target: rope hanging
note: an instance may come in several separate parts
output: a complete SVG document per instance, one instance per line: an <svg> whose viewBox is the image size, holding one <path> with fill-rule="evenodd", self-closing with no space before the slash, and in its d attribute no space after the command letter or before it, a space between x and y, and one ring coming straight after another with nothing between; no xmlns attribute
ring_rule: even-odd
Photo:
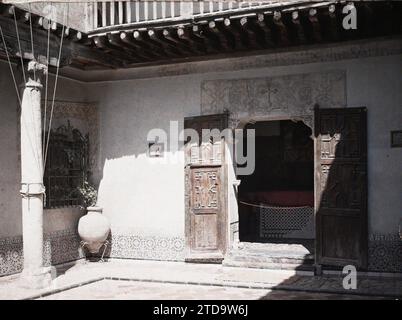
<svg viewBox="0 0 402 320"><path fill-rule="evenodd" d="M31 14L29 15L30 29L31 43L31 47L33 59L35 59L34 52L34 46L33 37L32 20L32 16ZM34 68L34 78L36 81L36 72ZM31 4L29 2L29 11L32 12L31 8Z"/></svg>
<svg viewBox="0 0 402 320"><path fill-rule="evenodd" d="M46 73L45 88L45 103L44 107L43 126L42 149L42 154L44 160L45 157L45 152L46 132L47 114L48 86L49 72ZM47 71L49 68L49 61L50 47L49 42L50 44L50 26L48 26L47 45L47 58L46 63ZM45 162L43 159L44 163L44 170L45 168ZM50 20L47 22L50 23Z"/></svg>
<svg viewBox="0 0 402 320"><path fill-rule="evenodd" d="M57 88L58 80L60 65L60 61L63 44L65 25L67 22L67 17L69 9L69 4L67 4L67 9L65 6L64 9L64 15L62 29L60 45L59 49L57 65L56 70L55 81L53 91L52 103L50 115L49 125L46 144L44 159L43 171L45 169L47 161L47 157L51 130L54 111L54 105Z"/></svg>
<svg viewBox="0 0 402 320"><path fill-rule="evenodd" d="M0 26L0 32L6 55L8 62L10 70L13 80L16 92L18 99L20 107L21 105L21 99L15 77L10 58L8 51L7 45L4 36L3 31L1 25Z"/></svg>
<svg viewBox="0 0 402 320"><path fill-rule="evenodd" d="M271 208L287 210L292 209L297 209L310 208L312 207L306 206L298 206L290 207L276 206L260 205L246 202L242 201L239 201L239 203L249 206L253 207L262 208L271 209Z"/></svg>
<svg viewBox="0 0 402 320"><path fill-rule="evenodd" d="M26 82L26 78L23 59L23 55L21 47L19 32L18 27L15 10L15 8L13 8L14 23L15 25L16 32L18 44L20 54L20 58L22 69L23 76L24 82L25 84Z"/></svg>
<svg viewBox="0 0 402 320"><path fill-rule="evenodd" d="M69 8L68 2L64 9L64 14L60 44L56 69L55 79L52 98L50 116L49 124L47 125L48 94L49 86L49 75L46 71L45 90L45 103L44 107L42 147L43 163L43 174L44 174L47 158L50 136L52 125L55 101L58 83L61 55L62 53L65 27L67 20ZM10 71L13 81L20 108L22 105L22 98L19 91L15 73L13 69L12 63L10 55L1 25L0 26L0 33L9 66ZM17 41L20 54L20 60L22 68L22 75L25 83L27 83L24 60L15 9L13 11L13 15ZM32 15L29 16L30 37L32 56L35 61L34 37L33 32ZM46 67L49 68L50 58L50 33L51 25L48 26L47 42ZM34 80L36 81L36 70L33 69ZM29 3L29 11L31 12L31 6ZM31 140L31 147L34 147ZM46 129L48 129L47 136L46 135ZM49 18L49 24L52 22Z"/></svg>
<svg viewBox="0 0 402 320"><path fill-rule="evenodd" d="M22 100L19 92L18 87L15 76L10 57L5 39L3 31L0 24L0 31L2 40L7 58L10 70L14 85L19 104L20 108L22 107ZM20 47L20 43L19 34L17 31L17 40L19 44L19 48ZM24 63L22 66L24 78L25 80ZM40 164L38 159L36 159L36 161L39 167ZM33 149L33 144L31 140L30 139L30 144ZM20 54L22 58L22 53L20 49ZM15 30L18 30L18 26L17 29Z"/></svg>

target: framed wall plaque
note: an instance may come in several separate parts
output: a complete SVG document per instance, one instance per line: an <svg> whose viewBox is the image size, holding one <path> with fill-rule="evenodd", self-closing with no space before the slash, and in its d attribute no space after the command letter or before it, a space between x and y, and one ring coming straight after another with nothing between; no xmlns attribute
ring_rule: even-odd
<svg viewBox="0 0 402 320"><path fill-rule="evenodd" d="M402 130L398 130L396 131L391 131L391 148L402 148Z"/></svg>
<svg viewBox="0 0 402 320"><path fill-rule="evenodd" d="M148 156L151 157L163 157L164 153L164 144L162 143L154 142L150 142L149 145L148 152Z"/></svg>

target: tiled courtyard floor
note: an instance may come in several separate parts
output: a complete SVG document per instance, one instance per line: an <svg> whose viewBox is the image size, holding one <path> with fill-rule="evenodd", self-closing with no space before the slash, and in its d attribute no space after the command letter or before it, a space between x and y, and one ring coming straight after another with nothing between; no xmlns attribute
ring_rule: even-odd
<svg viewBox="0 0 402 320"><path fill-rule="evenodd" d="M338 300L351 299L368 299L364 296L335 294L305 292L263 289L254 289L212 286L177 284L122 281L116 280L101 280L101 281L61 292L41 298L40 300L98 300L191 300L193 299L202 300L296 300L300 299L304 300L321 299L330 300L334 299ZM379 297L369 297L369 299L382 299Z"/></svg>
<svg viewBox="0 0 402 320"><path fill-rule="evenodd" d="M25 289L17 275L0 278L0 299L138 299L241 299L337 299L386 298L391 299L402 296L402 275L389 276L380 278L357 276L357 290L343 290L341 276L315 276L297 273L293 271L238 268L209 264L191 264L179 262L167 262L124 260L113 260L103 263L80 260L74 263L60 266L53 270L54 280L49 288L39 290Z"/></svg>

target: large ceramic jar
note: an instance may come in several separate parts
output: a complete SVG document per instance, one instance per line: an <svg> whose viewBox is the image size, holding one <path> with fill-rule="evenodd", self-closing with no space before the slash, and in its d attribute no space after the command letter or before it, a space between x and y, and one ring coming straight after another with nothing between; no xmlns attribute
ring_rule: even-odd
<svg viewBox="0 0 402 320"><path fill-rule="evenodd" d="M105 242L109 234L110 230L110 223L107 217L102 214L102 208L98 207L87 207L87 214L80 218L78 225L78 231L79 235L84 242L90 253L94 254L99 252L100 249Z"/></svg>

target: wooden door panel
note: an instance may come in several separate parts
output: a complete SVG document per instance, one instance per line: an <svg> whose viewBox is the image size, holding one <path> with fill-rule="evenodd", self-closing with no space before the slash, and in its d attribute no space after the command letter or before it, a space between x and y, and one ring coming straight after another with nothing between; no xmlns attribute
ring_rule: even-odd
<svg viewBox="0 0 402 320"><path fill-rule="evenodd" d="M196 130L200 138L199 143L187 142L185 149L186 177L186 245L187 252L185 261L202 262L220 262L223 258L226 248L227 199L226 168L224 161L225 157L225 142L223 138L213 139L208 136L202 137L202 129L218 129L221 131L227 128L227 114L222 114L218 115L204 116L185 118L185 129L190 128Z"/></svg>
<svg viewBox="0 0 402 320"><path fill-rule="evenodd" d="M316 147L316 259L318 264L339 266L350 264L363 269L367 267L367 152L366 108L344 108L342 109L318 109L315 114L316 122L315 127Z"/></svg>
<svg viewBox="0 0 402 320"><path fill-rule="evenodd" d="M191 204L190 204L193 214L203 213L207 213L218 214L221 209L220 197L221 193L221 185L220 176L221 166L212 168L208 166L209 167L193 167L191 171L191 184L192 188L191 193Z"/></svg>
<svg viewBox="0 0 402 320"><path fill-rule="evenodd" d="M327 215L323 215L321 219L321 226L324 234L322 246L322 250L326 255L322 258L324 263L332 264L330 259L339 261L339 264L348 263L352 263L359 259L359 236L360 232L356 232L360 227L360 217L341 216L331 214ZM349 237L341 237L338 235L344 235L345 233Z"/></svg>
<svg viewBox="0 0 402 320"><path fill-rule="evenodd" d="M218 235L218 225L217 216L212 214L199 214L194 216L193 221L192 230L194 233L194 242L192 248L196 250L219 250Z"/></svg>
<svg viewBox="0 0 402 320"><path fill-rule="evenodd" d="M360 210L365 204L365 188L360 188L365 182L365 166L359 163L345 162L337 163L321 165L321 180L320 184L321 202L321 208L329 209L333 208L337 209L353 209Z"/></svg>

